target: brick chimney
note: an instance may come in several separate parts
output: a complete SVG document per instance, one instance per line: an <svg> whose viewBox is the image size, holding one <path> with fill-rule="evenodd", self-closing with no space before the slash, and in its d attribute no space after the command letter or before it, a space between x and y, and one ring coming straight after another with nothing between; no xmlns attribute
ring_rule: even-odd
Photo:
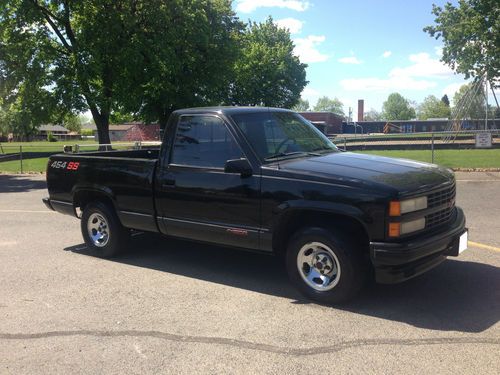
<svg viewBox="0 0 500 375"><path fill-rule="evenodd" d="M364 101L363 99L359 99L358 102L358 122L360 121L364 121Z"/></svg>

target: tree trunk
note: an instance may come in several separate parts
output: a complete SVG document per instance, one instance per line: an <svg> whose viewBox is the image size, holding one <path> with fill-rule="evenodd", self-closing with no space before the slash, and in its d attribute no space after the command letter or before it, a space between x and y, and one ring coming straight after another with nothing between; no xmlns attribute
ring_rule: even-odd
<svg viewBox="0 0 500 375"><path fill-rule="evenodd" d="M159 121L160 129L161 131L165 131L168 120L171 113L171 111L163 109L162 109L158 111L159 113L158 118L159 116Z"/></svg>
<svg viewBox="0 0 500 375"><path fill-rule="evenodd" d="M92 115L97 128L98 139L99 145L107 144L111 143L109 135L109 115L105 115L101 114L96 110L91 109ZM105 147L99 147L99 150L105 150Z"/></svg>

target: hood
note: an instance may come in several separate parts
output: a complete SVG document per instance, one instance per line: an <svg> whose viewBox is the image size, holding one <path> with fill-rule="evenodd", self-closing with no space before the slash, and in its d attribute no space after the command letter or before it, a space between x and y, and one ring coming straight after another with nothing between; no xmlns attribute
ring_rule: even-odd
<svg viewBox="0 0 500 375"><path fill-rule="evenodd" d="M410 193L422 190L428 190L443 184L453 183L454 179L453 173L446 169L433 164L414 161L410 160L347 152L337 152L320 156L303 159L295 159L280 161L279 170L286 171L305 176L324 178L345 182L347 180L354 182L371 185L383 185L394 189L401 194Z"/></svg>

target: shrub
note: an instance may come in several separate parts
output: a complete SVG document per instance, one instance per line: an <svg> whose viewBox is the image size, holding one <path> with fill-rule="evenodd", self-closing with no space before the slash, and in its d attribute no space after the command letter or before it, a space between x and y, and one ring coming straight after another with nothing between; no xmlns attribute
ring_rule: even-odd
<svg viewBox="0 0 500 375"><path fill-rule="evenodd" d="M53 133L49 131L47 134L47 141L50 142L57 142L57 138L53 135Z"/></svg>

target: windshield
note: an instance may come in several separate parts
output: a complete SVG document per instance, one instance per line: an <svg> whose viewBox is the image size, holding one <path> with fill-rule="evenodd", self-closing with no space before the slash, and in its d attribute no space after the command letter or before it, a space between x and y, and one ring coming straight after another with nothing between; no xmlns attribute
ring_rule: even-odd
<svg viewBox="0 0 500 375"><path fill-rule="evenodd" d="M271 161L277 158L294 157L338 151L335 145L323 134L310 123L298 114L291 112L257 112L255 113L245 113L232 115L233 120L245 135L251 145L260 158L264 161Z"/></svg>

